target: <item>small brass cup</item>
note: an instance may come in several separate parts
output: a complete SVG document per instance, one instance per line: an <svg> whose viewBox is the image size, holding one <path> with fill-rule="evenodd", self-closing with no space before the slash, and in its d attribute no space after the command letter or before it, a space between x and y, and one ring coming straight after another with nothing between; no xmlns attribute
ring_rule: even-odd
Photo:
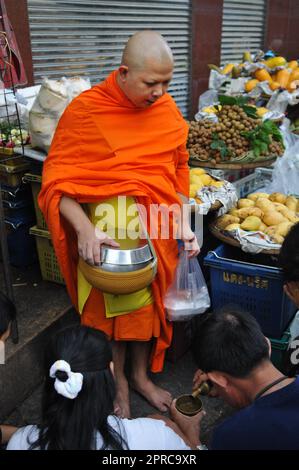
<svg viewBox="0 0 299 470"><path fill-rule="evenodd" d="M191 394L185 394L178 397L176 401L176 409L183 414L189 416L194 416L202 410L203 406L201 399L197 397L199 394L204 395L208 395L211 389L211 384L208 382L202 382L200 386Z"/></svg>

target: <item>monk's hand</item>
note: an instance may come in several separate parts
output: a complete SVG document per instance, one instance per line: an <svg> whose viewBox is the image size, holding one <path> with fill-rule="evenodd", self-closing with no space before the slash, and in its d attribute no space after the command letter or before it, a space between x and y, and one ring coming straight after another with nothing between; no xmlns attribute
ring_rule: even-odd
<svg viewBox="0 0 299 470"><path fill-rule="evenodd" d="M101 245L105 244L114 247L119 247L119 244L104 232L95 227L91 224L85 225L84 230L78 232L78 251L80 256L88 263L92 265L100 264L101 259L100 255Z"/></svg>
<svg viewBox="0 0 299 470"><path fill-rule="evenodd" d="M184 243L184 249L188 251L188 258L190 258L194 257L198 255L200 251L200 248L195 234L191 229L192 228L188 227L182 229L182 239Z"/></svg>

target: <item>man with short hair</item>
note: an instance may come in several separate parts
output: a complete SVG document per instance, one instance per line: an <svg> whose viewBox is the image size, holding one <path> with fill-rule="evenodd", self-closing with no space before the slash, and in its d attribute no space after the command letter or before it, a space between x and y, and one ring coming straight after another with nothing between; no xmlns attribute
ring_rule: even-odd
<svg viewBox="0 0 299 470"><path fill-rule="evenodd" d="M299 378L290 378L283 375L270 361L270 342L264 336L256 320L250 314L229 310L224 312L211 312L204 315L200 322L194 339L193 350L195 361L200 370L196 372L194 379L195 389L202 381L209 380L213 385L211 392L223 398L227 403L240 410L217 427L214 432L210 448L216 450L299 450L298 426L299 418Z"/></svg>
<svg viewBox="0 0 299 470"><path fill-rule="evenodd" d="M171 236L164 240L162 236L152 240L158 259L158 273L150 287L120 305L121 296L111 297L88 284L78 269L78 255L91 264L100 263L100 246L104 244L119 247L113 237L101 230L96 231L91 219L95 218L95 206L107 200L118 210L115 200L119 195L130 197L146 208L147 214L154 205L168 207L188 202L189 182L188 153L186 149L188 127L174 101L166 91L172 78L174 63L172 53L165 39L158 33L151 31L142 31L132 36L125 47L120 67L102 83L83 93L69 105L59 122L49 154L44 165L42 189L39 198L39 203L47 221L59 263L73 303L82 315L82 324L104 330L113 341L113 354L117 392L115 411L123 417L130 417L128 381L123 371L128 341L132 354L132 370L131 385L158 409L163 412L170 406L172 397L169 392L158 387L151 381L147 373L148 362L153 372L162 371L166 348L171 344L172 327L166 318L163 302L164 295L173 278L177 262L178 249L176 239ZM181 237L192 256L197 256L199 249L195 234L191 230L188 218L183 210L181 224ZM90 217L83 211L82 204L88 205ZM123 314L117 314L123 306Z"/></svg>

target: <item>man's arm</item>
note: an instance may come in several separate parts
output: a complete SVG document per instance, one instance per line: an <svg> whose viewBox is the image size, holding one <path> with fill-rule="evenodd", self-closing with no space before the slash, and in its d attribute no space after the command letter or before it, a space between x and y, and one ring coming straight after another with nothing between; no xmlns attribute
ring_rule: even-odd
<svg viewBox="0 0 299 470"><path fill-rule="evenodd" d="M16 432L18 428L14 426L8 425L0 425L0 427L2 438L0 445L3 444L7 444L7 443L10 439L12 435Z"/></svg>
<svg viewBox="0 0 299 470"><path fill-rule="evenodd" d="M100 248L101 244L109 245L117 248L120 245L103 232L95 228L79 203L75 200L69 197L63 196L60 202L60 212L71 225L77 234L78 242L78 253L84 260L91 264L96 264L100 263Z"/></svg>

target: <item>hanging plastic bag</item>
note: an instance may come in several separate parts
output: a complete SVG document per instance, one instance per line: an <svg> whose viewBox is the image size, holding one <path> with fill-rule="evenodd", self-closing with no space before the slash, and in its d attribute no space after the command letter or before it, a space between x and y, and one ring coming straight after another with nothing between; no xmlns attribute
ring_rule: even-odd
<svg viewBox="0 0 299 470"><path fill-rule="evenodd" d="M180 255L173 283L168 290L165 297L164 303L167 313L168 320L173 321L183 321L190 320L193 316L204 313L210 306L210 299L206 283L203 276L200 266L196 258L188 258L188 251L183 250Z"/></svg>

